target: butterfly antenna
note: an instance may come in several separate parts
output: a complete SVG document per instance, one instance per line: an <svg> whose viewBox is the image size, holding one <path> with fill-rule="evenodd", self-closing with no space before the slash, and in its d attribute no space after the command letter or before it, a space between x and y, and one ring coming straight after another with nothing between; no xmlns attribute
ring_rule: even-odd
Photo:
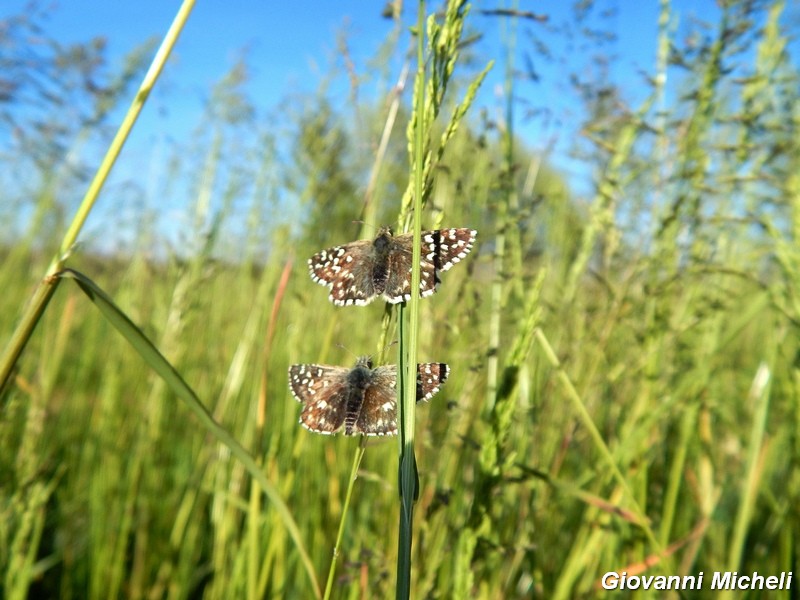
<svg viewBox="0 0 800 600"><path fill-rule="evenodd" d="M351 223L358 224L362 226L362 232L365 236L369 232L373 237L380 228L380 227L371 222L368 222L360 219L358 220L352 220Z"/></svg>
<svg viewBox="0 0 800 600"><path fill-rule="evenodd" d="M355 360L359 360L363 355L358 355L353 352L348 348L342 344L337 342L336 347L343 350L352 356Z"/></svg>

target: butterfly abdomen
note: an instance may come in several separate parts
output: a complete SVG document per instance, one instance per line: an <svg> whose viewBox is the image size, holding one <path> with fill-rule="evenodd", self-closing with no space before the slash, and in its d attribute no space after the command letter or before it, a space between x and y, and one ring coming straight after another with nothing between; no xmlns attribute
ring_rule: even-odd
<svg viewBox="0 0 800 600"><path fill-rule="evenodd" d="M355 426L362 409L364 396L364 391L362 390L352 389L346 403L345 421L344 422L346 435L353 435Z"/></svg>
<svg viewBox="0 0 800 600"><path fill-rule="evenodd" d="M365 391L370 382L371 374L371 361L363 356L358 362L355 368L351 370L347 377L349 393L346 401L345 412L345 435L351 435L354 433L354 428L361 412L364 404Z"/></svg>

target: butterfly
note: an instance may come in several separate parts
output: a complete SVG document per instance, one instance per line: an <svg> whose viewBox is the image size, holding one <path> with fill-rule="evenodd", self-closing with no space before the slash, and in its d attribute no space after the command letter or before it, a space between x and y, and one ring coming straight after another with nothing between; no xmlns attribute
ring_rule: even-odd
<svg viewBox="0 0 800 600"><path fill-rule="evenodd" d="M390 303L395 304L410 300L413 242L413 233L407 233L394 236L390 228L382 227L374 240L361 240L324 250L311 257L308 262L311 279L330 288L329 300L337 305L366 305L381 295ZM422 232L420 293L423 298L434 293L440 282L440 272L448 270L456 263L461 261L471 250L477 234L476 230L465 228L451 228Z"/></svg>
<svg viewBox="0 0 800 600"><path fill-rule="evenodd" d="M354 368L313 364L300 364L289 366L289 386L296 399L303 404L299 422L310 431L325 434L335 434L343 429L345 435L393 435L397 433L396 412L396 388L397 370L396 365L388 365L372 368L371 357L360 357ZM417 402L427 400L437 393L449 375L449 366L443 363L418 364L416 387Z"/></svg>

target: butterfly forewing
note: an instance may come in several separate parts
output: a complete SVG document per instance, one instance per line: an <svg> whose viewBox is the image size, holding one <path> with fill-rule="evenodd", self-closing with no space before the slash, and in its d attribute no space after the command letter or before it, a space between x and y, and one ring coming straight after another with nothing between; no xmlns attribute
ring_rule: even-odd
<svg viewBox="0 0 800 600"><path fill-rule="evenodd" d="M381 366L373 370L369 385L365 390L361 412L358 418L354 432L369 435L393 435L397 434L396 415L396 368L392 366Z"/></svg>
<svg viewBox="0 0 800 600"><path fill-rule="evenodd" d="M361 414L357 424L358 429L357 433L363 433L367 435L393 435L397 433L396 415L397 411L397 400L396 391L397 369L395 365L389 365L376 368L373 372L372 384L367 388ZM449 374L449 366L443 363L424 363L418 365L416 398L418 402L427 400L437 393Z"/></svg>
<svg viewBox="0 0 800 600"><path fill-rule="evenodd" d="M446 380L449 374L449 366L444 363L425 363L418 365L417 388L417 401L427 401L438 392L441 386Z"/></svg>
<svg viewBox="0 0 800 600"><path fill-rule="evenodd" d="M452 266L465 258L472 248L478 231L467 228L450 228L423 233L422 239L423 243L422 254L424 259L433 263L436 269L442 271L449 270Z"/></svg>
<svg viewBox="0 0 800 600"><path fill-rule="evenodd" d="M335 433L343 426L345 418L345 403L343 399L347 391L347 375L350 370L346 368L311 364L291 365L289 372L289 379L290 387L296 399L303 404L300 420L303 426L310 430L318 433L329 434Z"/></svg>
<svg viewBox="0 0 800 600"><path fill-rule="evenodd" d="M448 269L461 260L469 253L473 245L477 232L467 228L452 228L422 232L420 271L420 296L426 297L435 293L441 281L439 273ZM413 234L407 233L393 237L393 251L390 257L391 263L390 275L383 295L389 303L398 303L410 300L413 238Z"/></svg>
<svg viewBox="0 0 800 600"><path fill-rule="evenodd" d="M412 237L408 234L392 237L391 250L387 258L388 271L383 296L388 302L394 304L410 300L412 258Z"/></svg>
<svg viewBox="0 0 800 600"><path fill-rule="evenodd" d="M373 244L371 240L362 240L327 249L320 252L311 257L308 262L311 279L330 288L329 300L337 305L366 305L376 297L372 279L372 273L374 269Z"/></svg>

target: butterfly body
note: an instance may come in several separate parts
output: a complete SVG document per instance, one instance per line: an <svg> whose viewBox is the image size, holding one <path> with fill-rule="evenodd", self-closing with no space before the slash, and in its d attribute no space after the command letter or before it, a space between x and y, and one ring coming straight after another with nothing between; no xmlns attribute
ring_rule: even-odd
<svg viewBox="0 0 800 600"><path fill-rule="evenodd" d="M383 227L374 240L361 240L321 251L309 259L309 271L313 280L330 288L329 300L338 305L365 305L382 296L389 303L405 302L411 298L411 274L413 251L413 234L409 233L394 236L390 228ZM465 257L471 250L477 231L465 228L452 228L422 232L420 294L424 297L434 293L440 282L439 273L448 269Z"/></svg>
<svg viewBox="0 0 800 600"><path fill-rule="evenodd" d="M324 434L334 434L343 430L346 435L393 435L397 433L396 414L396 387L397 369L395 365L386 365L373 368L370 357L361 357L352 369L335 366L308 364L292 365L289 369L289 385L296 399L303 404L300 420L301 424L311 431ZM426 363L418 365L417 388L417 401L427 400L437 392L449 375L449 367L443 363Z"/></svg>
<svg viewBox="0 0 800 600"><path fill-rule="evenodd" d="M344 424L346 435L352 435L358 424L359 418L361 414L367 390L370 385L370 364L365 362L360 359L356 366L347 375L347 380Z"/></svg>
<svg viewBox="0 0 800 600"><path fill-rule="evenodd" d="M379 234L373 242L373 251L372 270L371 277L374 297L381 295L385 292L392 264L391 264L393 253L403 252L403 248L397 245L392 243L392 237L390 231L382 229Z"/></svg>

